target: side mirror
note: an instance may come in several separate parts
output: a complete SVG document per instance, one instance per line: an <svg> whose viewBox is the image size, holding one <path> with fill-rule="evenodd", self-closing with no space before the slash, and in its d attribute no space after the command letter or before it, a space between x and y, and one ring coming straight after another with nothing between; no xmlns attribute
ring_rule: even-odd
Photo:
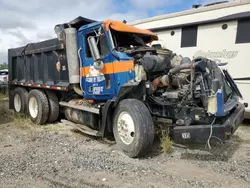
<svg viewBox="0 0 250 188"><path fill-rule="evenodd" d="M91 54L94 60L94 67L96 70L100 70L102 69L104 65L103 64L99 50L97 44L96 40L95 38L97 37L91 36L86 40L88 40L88 44L90 49Z"/></svg>

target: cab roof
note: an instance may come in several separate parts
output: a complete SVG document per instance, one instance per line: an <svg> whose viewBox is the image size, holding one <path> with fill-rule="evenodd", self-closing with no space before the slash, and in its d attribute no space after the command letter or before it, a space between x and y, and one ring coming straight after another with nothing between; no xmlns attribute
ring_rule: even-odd
<svg viewBox="0 0 250 188"><path fill-rule="evenodd" d="M149 30L144 29L140 29L136 27L129 25L119 21L106 20L103 22L106 29L108 32L110 29L110 28L116 31L129 33L133 33L143 35L151 36L153 42L153 40L158 40L158 36L154 33Z"/></svg>
<svg viewBox="0 0 250 188"><path fill-rule="evenodd" d="M158 36L156 34L149 30L144 29L140 29L136 27L129 25L119 21L107 20L100 22L86 18L80 16L67 23L59 24L55 25L58 26L60 26L64 28L73 27L77 29L78 30L85 29L89 27L91 24L91 27L97 24L104 24L104 26L108 32L111 29L117 31L126 33L137 34L141 35L147 43L151 42L155 40L158 40Z"/></svg>

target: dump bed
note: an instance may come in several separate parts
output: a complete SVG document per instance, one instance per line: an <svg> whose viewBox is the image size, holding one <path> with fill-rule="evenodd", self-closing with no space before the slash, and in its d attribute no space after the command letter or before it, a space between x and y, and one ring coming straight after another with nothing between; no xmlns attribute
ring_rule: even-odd
<svg viewBox="0 0 250 188"><path fill-rule="evenodd" d="M69 85L68 67L67 63L66 52L63 44L59 42L57 38L37 43L30 43L25 46L13 49L8 49L9 74L9 85L22 85L32 87L41 87L51 89L63 90L67 90Z"/></svg>

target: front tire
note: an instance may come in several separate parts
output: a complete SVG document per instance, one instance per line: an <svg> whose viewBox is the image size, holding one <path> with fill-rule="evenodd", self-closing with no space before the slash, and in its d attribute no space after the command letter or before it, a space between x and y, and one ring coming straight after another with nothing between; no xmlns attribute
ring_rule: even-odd
<svg viewBox="0 0 250 188"><path fill-rule="evenodd" d="M48 100L44 92L40 90L34 89L29 92L28 99L28 113L30 118L33 123L41 125L46 123L48 119L49 115L49 105Z"/></svg>
<svg viewBox="0 0 250 188"><path fill-rule="evenodd" d="M138 100L134 99L126 99L121 101L117 107L114 114L113 125L113 131L115 139L117 144L126 155L133 158L142 156L146 154L152 147L154 139L154 126L151 114L145 104Z"/></svg>
<svg viewBox="0 0 250 188"><path fill-rule="evenodd" d="M20 113L27 114L27 106L28 96L28 92L25 88L19 87L18 87L14 89L13 94L13 102L14 110L16 113Z"/></svg>

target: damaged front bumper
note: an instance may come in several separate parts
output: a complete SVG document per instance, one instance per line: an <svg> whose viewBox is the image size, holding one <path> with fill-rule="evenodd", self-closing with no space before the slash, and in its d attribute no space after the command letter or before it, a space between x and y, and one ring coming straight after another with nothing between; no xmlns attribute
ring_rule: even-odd
<svg viewBox="0 0 250 188"><path fill-rule="evenodd" d="M182 144L193 143L206 143L209 137L211 129L211 125L195 125L193 126L180 126L174 127L173 132L174 142ZM244 118L244 115L245 107L243 104L239 103L238 104L236 108L226 121L222 124L214 124L212 127L212 135L211 142L215 141L215 137L219 138L222 141L228 140L234 133L242 122Z"/></svg>

